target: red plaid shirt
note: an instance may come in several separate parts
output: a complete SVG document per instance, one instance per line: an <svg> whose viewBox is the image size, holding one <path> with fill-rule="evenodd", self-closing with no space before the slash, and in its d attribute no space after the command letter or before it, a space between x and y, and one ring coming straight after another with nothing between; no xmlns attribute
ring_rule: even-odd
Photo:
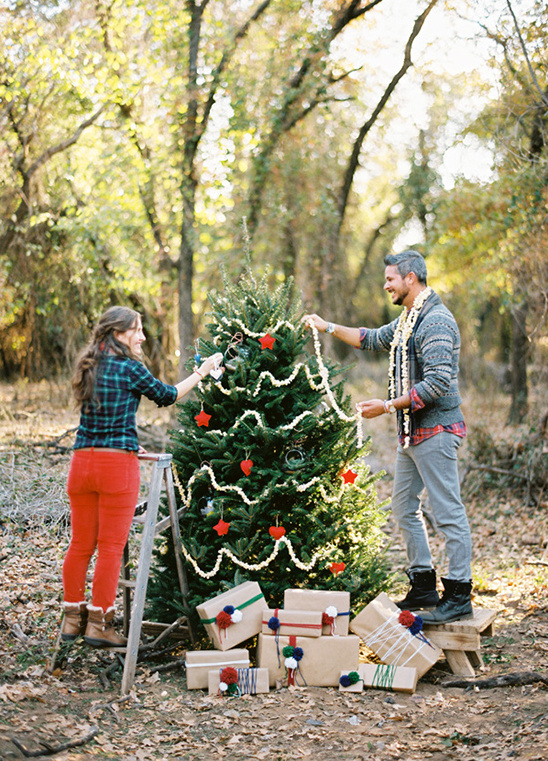
<svg viewBox="0 0 548 761"><path fill-rule="evenodd" d="M448 432L463 438L466 436L467 432L465 421L445 426L440 424L433 427L425 428L417 428L409 438L409 445L414 446L435 435L443 431ZM422 409L425 405L418 395L414 387L410 391L411 404L410 411L413 412ZM404 442L404 437L400 435L399 440L402 445Z"/></svg>

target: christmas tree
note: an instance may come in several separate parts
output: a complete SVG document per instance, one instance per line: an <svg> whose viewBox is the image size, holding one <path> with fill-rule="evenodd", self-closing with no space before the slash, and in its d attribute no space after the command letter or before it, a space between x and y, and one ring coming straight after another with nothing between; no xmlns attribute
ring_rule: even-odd
<svg viewBox="0 0 548 761"><path fill-rule="evenodd" d="M217 351L223 352L225 372L217 379L209 377L200 384L194 399L181 403L178 413L179 428L171 432L176 491L185 510L181 520L182 543L190 592L186 611L179 596L173 543L167 541L157 552L149 587L150 615L166 622L185 612L196 623L195 605L245 580L258 581L271 607L281 606L285 588L295 587L349 590L354 609L371 600L387 585L388 575L383 553L383 513L377 499L375 484L381 474L371 474L365 460L369 441L362 441L361 422L344 392L341 365L323 359L318 335L302 324L302 305L290 282L270 291L267 273L258 282L249 268L237 284L225 283L224 294L210 294L212 322L208 327L210 338L198 341L196 361Z"/></svg>

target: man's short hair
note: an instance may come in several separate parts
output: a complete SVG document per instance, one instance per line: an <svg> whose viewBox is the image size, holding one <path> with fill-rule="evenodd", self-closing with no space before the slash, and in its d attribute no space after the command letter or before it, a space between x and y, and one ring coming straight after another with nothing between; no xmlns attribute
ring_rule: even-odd
<svg viewBox="0 0 548 761"><path fill-rule="evenodd" d="M415 274L419 282L426 285L427 281L427 269L424 257L417 251L410 249L397 254L389 254L385 257L384 262L385 266L396 266L399 274L403 278L411 272Z"/></svg>

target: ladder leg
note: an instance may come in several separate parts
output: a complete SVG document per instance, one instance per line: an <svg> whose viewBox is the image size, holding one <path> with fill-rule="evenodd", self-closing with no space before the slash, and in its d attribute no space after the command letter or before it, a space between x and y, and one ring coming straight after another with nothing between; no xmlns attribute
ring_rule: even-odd
<svg viewBox="0 0 548 761"><path fill-rule="evenodd" d="M129 628L127 648L121 687L122 696L128 694L134 682L145 600L154 541L156 523L162 483L163 472L161 466L161 459L154 463L151 479L148 503L143 530L137 575ZM167 456L171 461L171 455Z"/></svg>
<svg viewBox="0 0 548 761"><path fill-rule="evenodd" d="M178 513L175 495L171 464L165 468L165 486L169 510L173 542L175 554L177 571L183 604L188 609L188 599L189 589L184 565L181 547L181 538ZM195 644L195 631L189 618L188 620L188 629L192 646Z"/></svg>
<svg viewBox="0 0 548 761"><path fill-rule="evenodd" d="M123 630L124 636L128 636L130 622L131 608L131 592L127 585L123 587ZM129 538L123 550L123 558L122 577L127 583L130 579L129 556Z"/></svg>

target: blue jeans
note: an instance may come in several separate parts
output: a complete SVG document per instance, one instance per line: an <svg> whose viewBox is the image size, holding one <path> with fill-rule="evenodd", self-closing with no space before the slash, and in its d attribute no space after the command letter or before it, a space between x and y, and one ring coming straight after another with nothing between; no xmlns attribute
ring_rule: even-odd
<svg viewBox="0 0 548 761"><path fill-rule="evenodd" d="M454 580L467 581L471 580L471 536L465 508L460 496L460 487L458 475L457 452L462 439L452 433L442 432L406 449L398 446L391 507L406 544L407 556L410 570L430 570L433 566L426 529L419 499L420 492L426 487L436 527L443 534L449 566L447 578Z"/></svg>

